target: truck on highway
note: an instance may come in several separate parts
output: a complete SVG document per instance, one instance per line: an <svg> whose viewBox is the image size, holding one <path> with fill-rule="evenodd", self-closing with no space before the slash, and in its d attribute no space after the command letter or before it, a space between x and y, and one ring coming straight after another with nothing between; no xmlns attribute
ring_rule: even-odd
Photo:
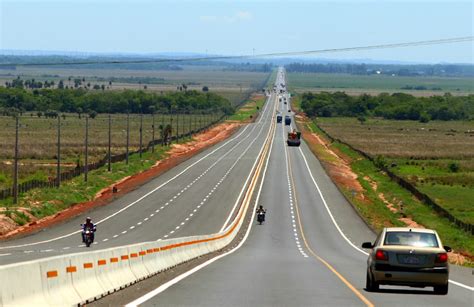
<svg viewBox="0 0 474 307"><path fill-rule="evenodd" d="M300 146L300 144L301 132L298 132L294 130L292 132L288 132L287 143L288 146Z"/></svg>
<svg viewBox="0 0 474 307"><path fill-rule="evenodd" d="M291 117L287 115L285 117L285 125L291 125Z"/></svg>

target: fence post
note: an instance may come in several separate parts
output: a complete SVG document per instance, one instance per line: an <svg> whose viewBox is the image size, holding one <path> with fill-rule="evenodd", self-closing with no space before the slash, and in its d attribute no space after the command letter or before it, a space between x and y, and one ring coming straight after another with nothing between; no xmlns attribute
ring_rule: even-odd
<svg viewBox="0 0 474 307"><path fill-rule="evenodd" d="M18 158L19 154L18 147L19 137L18 139L19 129L19 114L15 114L15 140L14 161L14 173L13 192L14 204L18 204Z"/></svg>
<svg viewBox="0 0 474 307"><path fill-rule="evenodd" d="M108 157L107 155L108 161L108 170L110 173L111 169L111 114L109 114L108 119Z"/></svg>
<svg viewBox="0 0 474 307"><path fill-rule="evenodd" d="M142 158L142 139L143 123L143 114L140 114L140 120L139 137L139 157Z"/></svg>
<svg viewBox="0 0 474 307"><path fill-rule="evenodd" d="M152 153L154 153L155 141L155 114L153 110L152 115Z"/></svg>
<svg viewBox="0 0 474 307"><path fill-rule="evenodd" d="M129 162L129 134L130 130L129 121L130 115L128 111L127 112L127 129L126 146L126 163L128 166Z"/></svg>
<svg viewBox="0 0 474 307"><path fill-rule="evenodd" d="M61 182L61 169L60 165L61 161L61 145L60 141L61 135L61 129L60 114L58 114L57 129L57 164L56 183L56 184L59 189Z"/></svg>
<svg viewBox="0 0 474 307"><path fill-rule="evenodd" d="M86 119L85 136L85 156L84 175L84 181L87 182L88 180L88 127L88 115L86 115Z"/></svg>

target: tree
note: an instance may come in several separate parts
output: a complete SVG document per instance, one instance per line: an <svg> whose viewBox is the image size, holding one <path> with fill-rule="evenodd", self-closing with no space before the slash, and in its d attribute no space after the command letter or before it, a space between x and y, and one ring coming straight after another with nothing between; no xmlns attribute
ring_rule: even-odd
<svg viewBox="0 0 474 307"><path fill-rule="evenodd" d="M95 111L91 111L89 112L89 116L91 119L95 119L97 115L97 112Z"/></svg>
<svg viewBox="0 0 474 307"><path fill-rule="evenodd" d="M80 107L78 107L76 111L76 113L77 113L79 118L81 118L81 114L83 113L83 109Z"/></svg>
<svg viewBox="0 0 474 307"><path fill-rule="evenodd" d="M103 83L101 86L102 91L106 90L105 89L105 85Z"/></svg>
<svg viewBox="0 0 474 307"><path fill-rule="evenodd" d="M208 92L209 90L208 86L203 86L202 91L204 92Z"/></svg>

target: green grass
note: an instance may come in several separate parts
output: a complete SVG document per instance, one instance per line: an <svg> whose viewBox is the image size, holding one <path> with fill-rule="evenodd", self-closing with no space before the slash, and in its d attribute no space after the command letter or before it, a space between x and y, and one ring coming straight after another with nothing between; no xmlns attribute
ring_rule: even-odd
<svg viewBox="0 0 474 307"><path fill-rule="evenodd" d="M384 227L391 226L402 226L406 225L398 219L404 216L409 217L416 222L428 228L437 230L445 244L453 247L456 252L462 251L474 255L474 241L471 235L461 230L447 219L439 216L431 208L414 198L412 194L394 182L384 173L378 170L371 161L363 157L345 145L337 142L333 142L330 147L348 156L351 160L351 168L358 176L358 180L364 190L365 197L369 199L369 203L358 198L352 196L352 192L346 189L342 189L347 198L352 202L358 210L364 217L375 229L380 230ZM386 199L395 204L403 204L403 212L394 213L390 211L377 195L382 192ZM368 181L363 178L367 176L377 183L377 191L373 190ZM467 195L464 194L458 194L459 201ZM320 129L313 129L316 133L323 135ZM451 192L456 194L454 188ZM314 127L314 123L310 126Z"/></svg>
<svg viewBox="0 0 474 307"><path fill-rule="evenodd" d="M88 182L84 182L84 176L77 177L67 182L63 182L60 188L54 188L34 189L20 195L18 205L14 205L11 198L0 201L0 206L5 208L22 207L31 209L30 211L35 217L40 218L54 214L71 206L77 203L92 200L97 193L102 189L127 176L135 174L148 169L155 164L157 160L164 158L167 147L156 146L155 153L147 152L143 153L143 157L141 160L138 154L131 155L129 161L129 166L124 162L119 162L112 164L112 172L108 172L106 166L89 172L88 177ZM24 214L15 213L13 219L19 224L27 222Z"/></svg>
<svg viewBox="0 0 474 307"><path fill-rule="evenodd" d="M253 96L241 107L234 114L228 118L228 120L235 121L242 121L240 122L246 121L250 119L256 115L262 108L265 102L265 96L261 95L257 96Z"/></svg>
<svg viewBox="0 0 474 307"><path fill-rule="evenodd" d="M425 86L428 91L442 94L445 92L465 92L474 93L474 78L425 77L406 77L396 76L374 75L366 75L335 74L313 73L287 73L288 81L292 88L296 90L309 89L338 89L342 90L346 89L387 90L393 90L402 91L402 87L407 86ZM433 90L433 88L441 88L441 90ZM424 92L422 91L413 91L416 92Z"/></svg>
<svg viewBox="0 0 474 307"><path fill-rule="evenodd" d="M474 223L474 211L472 205L474 201L474 139L469 132L474 127L471 121L435 121L425 124L414 121L403 121L376 119L372 118L361 124L354 118L317 118L318 124L332 136L368 154L373 157L382 156L392 172L406 179L434 200L454 216L467 223Z"/></svg>

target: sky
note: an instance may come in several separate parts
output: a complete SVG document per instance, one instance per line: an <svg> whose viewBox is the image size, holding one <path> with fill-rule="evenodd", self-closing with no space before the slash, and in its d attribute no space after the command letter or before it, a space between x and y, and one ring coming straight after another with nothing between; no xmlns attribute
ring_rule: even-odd
<svg viewBox="0 0 474 307"><path fill-rule="evenodd" d="M218 55L241 55L351 47L469 36L473 36L473 2L413 0L334 1L226 0L189 1L103 0L48 0L0 0L0 50L32 50L113 53L140 53L187 52ZM364 59L429 63L473 63L474 42L463 42L454 44L327 54L315 56L327 59Z"/></svg>

